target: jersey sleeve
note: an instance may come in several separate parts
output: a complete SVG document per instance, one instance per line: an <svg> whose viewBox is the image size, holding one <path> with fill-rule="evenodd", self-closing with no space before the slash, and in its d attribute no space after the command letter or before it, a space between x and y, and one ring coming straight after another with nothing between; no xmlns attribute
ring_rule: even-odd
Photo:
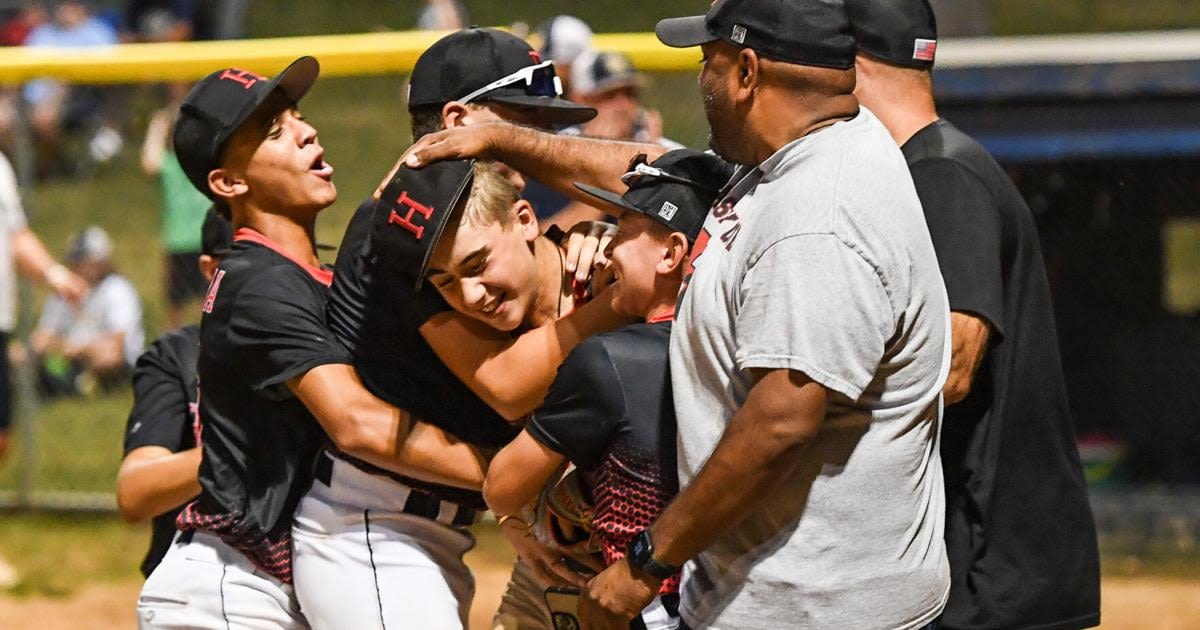
<svg viewBox="0 0 1200 630"><path fill-rule="evenodd" d="M280 265L267 270L246 284L235 298L229 322L228 341L232 350L232 365L253 389L263 392L274 391L286 397L287 393L276 387L322 364L350 364L349 354L329 330L325 314L326 296L298 267Z"/></svg>
<svg viewBox="0 0 1200 630"><path fill-rule="evenodd" d="M405 326L413 330L417 330L436 314L453 310L430 283L425 283L420 290L401 291L396 305Z"/></svg>
<svg viewBox="0 0 1200 630"><path fill-rule="evenodd" d="M189 428L195 421L190 403L194 394L187 390L194 385L185 381L185 367L178 364L178 358L173 355L166 344L161 340L151 345L138 359L132 375L134 395L134 403L128 419L124 441L124 453L146 446L159 446L174 452L178 452L193 445L185 442L184 436L191 434Z"/></svg>
<svg viewBox="0 0 1200 630"><path fill-rule="evenodd" d="M997 334L1003 335L1003 286L1001 250L1003 226L992 195L983 183L965 167L950 160L938 159L919 162L912 169L913 178L922 204L945 284L951 310L968 312L983 317Z"/></svg>
<svg viewBox="0 0 1200 630"><path fill-rule="evenodd" d="M734 362L741 371L756 368L797 370L829 389L856 400L871 381L894 328L893 308L875 267L842 240L832 234L805 234L786 237L768 246L750 265L743 279L740 304L734 326L737 349Z"/></svg>
<svg viewBox="0 0 1200 630"><path fill-rule="evenodd" d="M547 447L563 455L581 469L589 470L599 463L626 415L623 390L619 377L603 344L593 339L581 343L567 358L561 366L542 406L534 412L526 428L532 437Z"/></svg>

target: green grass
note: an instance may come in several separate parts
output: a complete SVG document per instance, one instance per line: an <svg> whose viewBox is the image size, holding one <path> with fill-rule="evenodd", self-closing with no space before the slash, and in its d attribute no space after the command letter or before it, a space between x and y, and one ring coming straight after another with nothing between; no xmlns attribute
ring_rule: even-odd
<svg viewBox="0 0 1200 630"><path fill-rule="evenodd" d="M139 566L149 541L149 527L145 525L129 526L112 516L31 513L0 513L0 554L18 570L19 582L9 593L17 595L37 595L66 596L83 586L100 582L117 582L140 579Z"/></svg>

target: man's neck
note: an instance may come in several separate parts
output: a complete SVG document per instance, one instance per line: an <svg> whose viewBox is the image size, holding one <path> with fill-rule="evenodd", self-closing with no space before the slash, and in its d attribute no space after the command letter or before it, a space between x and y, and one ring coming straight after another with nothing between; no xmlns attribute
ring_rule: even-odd
<svg viewBox="0 0 1200 630"><path fill-rule="evenodd" d="M937 121L939 117L931 95L921 93L916 90L886 90L885 84L878 83L880 90L868 90L860 97L864 106L871 110L887 129L897 145L902 146L918 132Z"/></svg>
<svg viewBox="0 0 1200 630"><path fill-rule="evenodd" d="M235 226L250 228L262 234L271 241L274 245L294 259L315 266L320 266L320 261L316 254L314 237L315 217L306 223L300 223L289 216L270 213L248 207L239 211L235 210Z"/></svg>
<svg viewBox="0 0 1200 630"><path fill-rule="evenodd" d="M851 93L837 96L807 96L798 98L788 107L779 106L776 111L808 111L813 113L803 118L798 117L790 121L783 121L777 117L763 126L754 154L754 165L760 164L768 159L785 146L799 139L821 131L839 122L853 118L858 113L859 105L858 101Z"/></svg>

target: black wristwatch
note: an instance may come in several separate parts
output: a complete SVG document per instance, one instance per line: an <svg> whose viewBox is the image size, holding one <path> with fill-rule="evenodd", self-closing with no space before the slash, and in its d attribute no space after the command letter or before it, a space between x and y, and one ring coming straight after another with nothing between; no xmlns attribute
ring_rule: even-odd
<svg viewBox="0 0 1200 630"><path fill-rule="evenodd" d="M649 530L642 530L632 540L627 549L627 558L631 567L642 571L659 580L666 580L680 571L681 567L668 565L657 561L653 558L654 548Z"/></svg>

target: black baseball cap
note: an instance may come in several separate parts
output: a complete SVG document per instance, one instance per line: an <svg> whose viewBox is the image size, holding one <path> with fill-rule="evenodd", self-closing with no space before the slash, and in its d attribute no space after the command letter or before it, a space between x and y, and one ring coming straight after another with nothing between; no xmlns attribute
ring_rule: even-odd
<svg viewBox="0 0 1200 630"><path fill-rule="evenodd" d="M519 37L496 29L470 28L449 34L436 42L422 54L415 64L410 78L408 98L409 111L422 106L440 106L451 101L460 101L499 80L514 77L522 71L530 73L525 79L488 90L469 100L500 103L539 109L542 119L551 124L579 124L595 118L596 110L561 98L561 85L551 63L543 62L540 54ZM533 66L545 66L530 71Z"/></svg>
<svg viewBox="0 0 1200 630"><path fill-rule="evenodd" d="M231 252L232 242L232 223L217 213L215 208L210 207L206 214L202 227L201 253L210 256L225 256Z"/></svg>
<svg viewBox="0 0 1200 630"><path fill-rule="evenodd" d="M934 12L928 0L847 0L847 9L856 35L859 51L892 65L921 69L930 69L934 66L937 44L937 26Z"/></svg>
<svg viewBox="0 0 1200 630"><path fill-rule="evenodd" d="M385 187L373 213L370 242L374 254L381 264L377 267L395 272L414 282L416 289L421 287L430 257L456 207L463 201L463 195L470 190L474 174L474 160L457 160L434 163L417 170L402 166Z"/></svg>
<svg viewBox="0 0 1200 630"><path fill-rule="evenodd" d="M180 115L174 127L173 138L174 151L185 173L196 188L211 199L216 199L208 184L208 173L219 167L225 145L237 129L250 117L275 89L280 89L290 102L297 103L307 93L319 75L319 63L310 55L295 60L272 79L243 69L229 68L215 71L199 81L186 96L180 108Z"/></svg>
<svg viewBox="0 0 1200 630"><path fill-rule="evenodd" d="M750 48L768 58L803 65L848 69L854 66L855 44L844 0L801 1L797 0L717 0L705 15L664 19L656 25L656 35L666 45L679 48L692 47L720 39L739 47Z"/></svg>
<svg viewBox="0 0 1200 630"><path fill-rule="evenodd" d="M582 183L574 183L577 188L609 204L645 215L675 231L682 232L692 243L697 238L709 211L715 202L721 188L731 176L732 170L728 163L711 154L688 149L679 149L664 154L648 165L644 154L635 158L622 180L630 187L621 195Z"/></svg>

